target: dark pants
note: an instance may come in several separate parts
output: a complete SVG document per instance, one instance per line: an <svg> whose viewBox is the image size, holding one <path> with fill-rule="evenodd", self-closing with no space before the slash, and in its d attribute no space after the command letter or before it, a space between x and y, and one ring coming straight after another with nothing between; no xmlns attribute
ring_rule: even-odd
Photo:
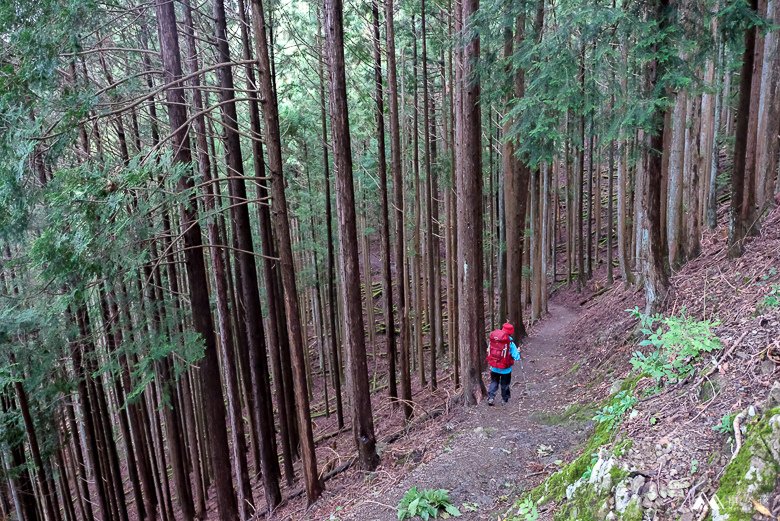
<svg viewBox="0 0 780 521"><path fill-rule="evenodd" d="M494 399L500 383L502 398L504 402L508 401L510 397L511 372L506 374L500 374L490 370L491 382L488 391L488 398Z"/></svg>

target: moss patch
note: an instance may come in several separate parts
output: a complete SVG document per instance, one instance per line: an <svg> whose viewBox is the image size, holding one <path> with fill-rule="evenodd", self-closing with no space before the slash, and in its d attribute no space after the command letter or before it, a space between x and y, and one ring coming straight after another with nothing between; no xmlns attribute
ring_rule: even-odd
<svg viewBox="0 0 780 521"><path fill-rule="evenodd" d="M533 413L531 417L533 421L549 426L553 426L571 423L583 423L591 420L597 411L593 404L573 404L561 412L554 412L542 411Z"/></svg>
<svg viewBox="0 0 780 521"><path fill-rule="evenodd" d="M555 520L564 520L593 521L604 518L609 511L608 501L613 491L601 489L587 482L594 465L598 460L599 450L613 442L614 436L620 421L607 421L596 424L593 432L578 457L555 473L538 486L517 500L507 518L508 521L519 521L523 519L512 516L528 498L538 505L546 504L552 501L560 504L560 509L555 515ZM535 417L537 421L552 424L558 424L579 419L591 419L596 412L613 401L620 392L632 393L643 375L631 375L623 381L618 391L600 404L573 404L562 413L542 414ZM615 443L610 452L613 456L622 456L631 446L631 440L624 439ZM614 465L609 470L609 477L612 484L618 483L627 476L627 472ZM626 511L620 518L630 521L643 519L641 506L637 502L638 513ZM567 488L580 481L578 488L569 492L571 499L567 501Z"/></svg>
<svg viewBox="0 0 780 521"><path fill-rule="evenodd" d="M780 463L775 458L769 446L780 446L780 407L767 412L751 425L744 443L736 457L726 467L713 501L717 506L717 512L713 516L714 520L747 521L752 520L753 510L750 499L760 500L760 496L774 490L780 471Z"/></svg>
<svg viewBox="0 0 780 521"><path fill-rule="evenodd" d="M637 499L633 499L627 506L623 514L618 518L624 521L642 521L643 517L643 510L640 503Z"/></svg>

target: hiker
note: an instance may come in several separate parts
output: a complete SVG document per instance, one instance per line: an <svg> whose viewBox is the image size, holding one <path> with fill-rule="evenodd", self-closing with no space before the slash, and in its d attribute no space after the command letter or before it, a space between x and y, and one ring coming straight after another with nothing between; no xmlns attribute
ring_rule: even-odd
<svg viewBox="0 0 780 521"><path fill-rule="evenodd" d="M512 368L515 361L519 361L521 357L519 350L513 338L514 332L514 326L508 322L499 329L490 332L487 356L487 362L490 367L491 382L488 391L488 405L493 406L496 393L500 384L503 404L506 405L510 397L510 388Z"/></svg>

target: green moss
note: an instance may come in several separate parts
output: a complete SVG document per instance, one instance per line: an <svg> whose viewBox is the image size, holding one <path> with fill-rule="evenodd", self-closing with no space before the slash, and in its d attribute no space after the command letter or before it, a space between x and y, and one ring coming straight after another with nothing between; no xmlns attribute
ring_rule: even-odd
<svg viewBox="0 0 780 521"><path fill-rule="evenodd" d="M757 499L760 495L770 492L774 489L780 470L780 466L773 458L766 441L772 434L772 428L769 421L772 417L780 413L780 408L775 408L767 412L749 428L748 434L744 443L736 457L726 466L717 491L715 495L715 499L719 507L719 513L731 521L749 521L752 517L752 508L747 512L743 512L743 505L748 503L751 497ZM762 459L765 464L764 469L759 469L754 462L754 458Z"/></svg>
<svg viewBox="0 0 780 521"><path fill-rule="evenodd" d="M633 440L628 438L624 438L615 444L612 451L613 455L618 458L624 455L631 448L633 444Z"/></svg>
<svg viewBox="0 0 780 521"><path fill-rule="evenodd" d="M555 520L563 520L594 521L602 518L608 513L607 496L610 492L600 491L585 482L575 491L573 499L567 501L566 494L568 487L590 472L596 460L595 456L601 448L611 443L615 431L620 421L597 423L592 434L584 446L580 455L527 494L518 499L511 511L516 511L527 498L540 505L553 501L560 504L560 509L555 515ZM600 404L574 404L561 413L551 413L535 415L534 420L552 425L579 420L591 419L596 412L606 405L612 402L617 394L624 391L631 393L644 375L631 375L622 382L619 391ZM632 440L622 439L614 445L612 453L619 457L631 448ZM627 472L616 466L610 469L611 483L617 483L627 476ZM641 505L637 504L639 518L635 513L628 513L630 517L622 517L628 521L641 520ZM516 520L509 514L508 520Z"/></svg>
<svg viewBox="0 0 780 521"><path fill-rule="evenodd" d="M530 492L530 497L536 502L546 503L552 500L558 502L565 498L567 487L578 480L591 468L593 461L592 455L597 452L599 448L609 443L612 435L612 429L606 422L597 425L593 434L586 444L580 456L551 476L544 482Z"/></svg>
<svg viewBox="0 0 780 521"><path fill-rule="evenodd" d="M641 374L630 374L623 382L620 387L620 391L633 391L636 387L639 381L647 375Z"/></svg>
<svg viewBox="0 0 780 521"><path fill-rule="evenodd" d="M642 521L643 517L643 510L640 503L638 499L634 499L630 501L622 515L619 518L620 520L625 521Z"/></svg>
<svg viewBox="0 0 780 521"><path fill-rule="evenodd" d="M616 465L610 469L610 473L611 481L614 485L618 483L628 476L629 472L622 469Z"/></svg>
<svg viewBox="0 0 780 521"><path fill-rule="evenodd" d="M586 404L576 403L571 405L562 412L551 412L543 411L533 413L531 417L533 421L546 425L553 426L571 423L583 423L591 420L595 414L597 410L592 404Z"/></svg>

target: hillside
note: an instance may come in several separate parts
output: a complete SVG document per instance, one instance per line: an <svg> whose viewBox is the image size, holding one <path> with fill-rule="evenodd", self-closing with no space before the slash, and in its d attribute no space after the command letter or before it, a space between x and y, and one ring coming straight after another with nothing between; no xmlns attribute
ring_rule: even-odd
<svg viewBox="0 0 780 521"><path fill-rule="evenodd" d="M540 519L710 519L774 519L780 512L780 491L777 471L780 467L780 386L777 379L780 354L780 212L777 208L764 222L761 235L747 245L744 256L734 261L726 258L725 226L705 235L701 256L688 263L672 277L672 291L662 313L667 317L688 317L673 327L673 335L659 344L668 362L679 364L657 380L646 373L651 364L632 369L629 362L639 358L631 353L641 350L647 358L659 349L653 345L638 347L639 341L647 337L639 331L638 320L626 311L643 304L640 293L618 286L591 301L573 329L581 333L569 355L578 359L578 404L600 410L603 417L582 455L560 472L551 476L527 496L539 503ZM715 350L694 355L687 349L709 337L718 344ZM526 519L514 509L508 512L510 519ZM669 377L676 371L680 378Z"/></svg>

